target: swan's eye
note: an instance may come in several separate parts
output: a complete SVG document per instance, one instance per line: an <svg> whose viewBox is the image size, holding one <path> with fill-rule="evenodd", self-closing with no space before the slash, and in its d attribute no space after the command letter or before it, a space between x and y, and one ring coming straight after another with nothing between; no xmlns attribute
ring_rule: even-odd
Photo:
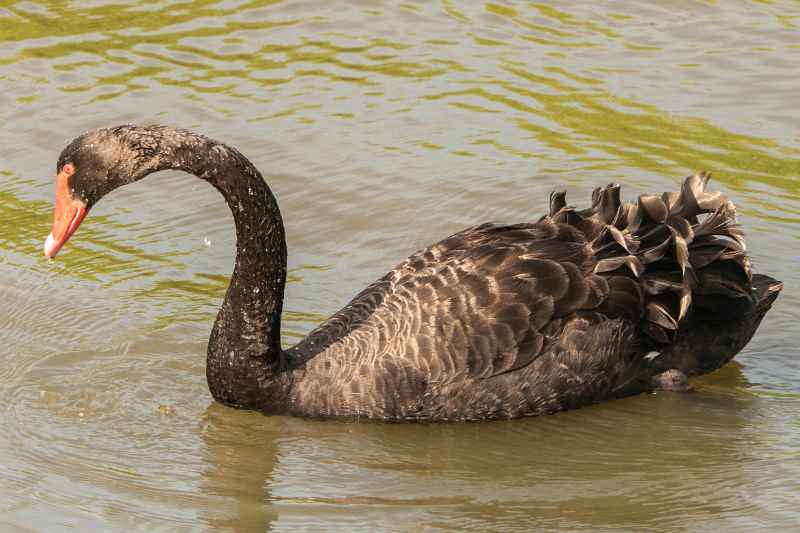
<svg viewBox="0 0 800 533"><path fill-rule="evenodd" d="M74 165L71 163L67 163L61 168L61 173L65 174L68 177L74 174L75 170Z"/></svg>

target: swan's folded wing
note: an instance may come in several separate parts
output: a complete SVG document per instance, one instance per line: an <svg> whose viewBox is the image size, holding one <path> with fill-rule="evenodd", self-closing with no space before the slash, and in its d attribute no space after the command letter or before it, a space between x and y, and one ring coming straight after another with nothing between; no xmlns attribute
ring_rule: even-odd
<svg viewBox="0 0 800 533"><path fill-rule="evenodd" d="M374 290L383 292L381 303L373 308L371 317L361 325L381 330L381 353L375 353L369 364L395 366L399 363L420 369L430 382L445 383L460 379L482 379L513 371L528 365L547 349L559 334L561 318L580 310L594 309L608 301L612 288L604 278L591 272L590 251L582 234L568 226L547 220L538 223L507 226L487 224L466 230L414 255L384 278L387 284ZM369 299L370 291L365 291L352 305L356 308Z"/></svg>
<svg viewBox="0 0 800 533"><path fill-rule="evenodd" d="M546 219L534 224L499 225L485 224L467 229L413 255L355 297L348 305L310 334L297 348L301 351L323 352L332 376L357 380L362 368L372 375L377 367L394 374L401 369L415 369L429 383L442 384L464 379L485 379L525 367L552 346L561 334L562 318L582 310L602 310L607 316L637 319L643 314L642 294L637 285L623 277L605 276L592 272L596 262L583 234L571 226Z"/></svg>
<svg viewBox="0 0 800 533"><path fill-rule="evenodd" d="M641 196L635 204L620 203L618 184L596 189L591 209L579 210L566 206L563 195L553 195L550 213L538 222L509 225L485 224L469 228L416 253L358 295L347 306L312 333L297 348L303 362L324 350L326 368L341 375L371 374L383 367L390 373L399 368L418 373L421 379L437 382L488 378L524 367L548 350L557 350L562 319L574 313L597 310L596 318L622 320L638 328L642 356L651 345L660 347L674 342L680 324L697 298L718 295L736 299L747 296L750 284L749 264L733 206L722 195L704 192L707 174L688 177L680 193Z"/></svg>
<svg viewBox="0 0 800 533"><path fill-rule="evenodd" d="M583 235L569 226L546 221L534 224L501 225L485 224L467 229L415 254L360 293L346 306L310 334L296 349L318 353L329 347L325 355L340 372L348 367L354 374L359 366L405 365L420 369L429 381L446 381L458 378L483 378L514 370L530 363L541 353L547 342L546 327L554 320L579 309L596 307L607 298L609 286L601 277L584 271L589 251Z"/></svg>

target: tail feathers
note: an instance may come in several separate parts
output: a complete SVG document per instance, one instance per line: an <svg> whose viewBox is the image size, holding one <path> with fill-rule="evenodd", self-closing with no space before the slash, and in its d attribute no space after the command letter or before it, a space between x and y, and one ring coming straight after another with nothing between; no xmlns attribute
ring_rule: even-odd
<svg viewBox="0 0 800 533"><path fill-rule="evenodd" d="M592 192L592 208L581 210L568 206L564 192L552 193L550 199L550 218L555 222L568 224L583 232L595 255L594 273L607 278L612 290L602 309L616 317L623 306L614 303L615 297L629 306L638 299L638 309L633 306L642 330L657 343L671 343L680 323L691 307L694 295L711 294L734 298L746 297L750 292L752 275L743 232L737 223L735 206L722 192L705 190L711 174L703 172L685 178L680 191L665 192L661 195L641 195L633 204L620 201L620 186L613 183ZM628 284L611 280L626 278L635 281L635 290Z"/></svg>

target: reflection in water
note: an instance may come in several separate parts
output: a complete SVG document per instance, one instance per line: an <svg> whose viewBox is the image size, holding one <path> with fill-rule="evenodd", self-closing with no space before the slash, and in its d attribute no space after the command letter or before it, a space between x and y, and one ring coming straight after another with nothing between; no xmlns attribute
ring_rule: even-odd
<svg viewBox="0 0 800 533"><path fill-rule="evenodd" d="M730 500L738 498L740 488L761 478L744 466L753 463L752 448L759 438L752 420L763 416L747 400L735 397L691 396L670 393L615 402L562 415L508 423L432 425L341 424L276 418L266 419L250 413L234 414L216 404L209 407L203 434L209 468L200 487L204 493L236 502L223 508L211 504L206 521L211 526L242 530L290 529L310 524L343 531L384 522L399 524L412 518L417 524L444 524L457 530L529 531L525 516L535 516L539 527L565 530L643 530L680 528L688 520L697 528L724 519L728 527L743 528L760 509L759 501L738 502L738 512L730 514Z"/></svg>
<svg viewBox="0 0 800 533"><path fill-rule="evenodd" d="M30 1L0 5L0 417L0 529L174 529L463 530L798 530L800 369L796 353L800 282L794 258L800 213L798 113L798 8L795 2L698 2L673 4L497 1L375 2L271 0L131 0L112 2ZM278 198L288 233L290 277L284 317L289 345L413 250L477 222L531 220L545 212L550 190L568 188L570 201L583 202L595 186L619 180L625 196L671 188L687 173L707 167L739 206L755 265L787 283L781 298L738 363L697 381L694 394L642 396L547 418L509 423L431 426L322 423L241 413L212 404L204 379L205 342L232 268L233 228L228 209L209 185L179 173L164 173L114 193L92 212L56 263L43 261L40 248L50 222L55 158L65 142L87 128L124 122L160 122L197 129L236 146L260 167Z"/></svg>
<svg viewBox="0 0 800 533"><path fill-rule="evenodd" d="M282 424L265 424L261 415L245 413L231 417L228 409L212 403L206 411L201 432L205 445L204 462L208 465L200 488L203 493L223 499L227 503L225 507L209 505L204 520L213 530L219 528L236 531L268 531L269 527L278 517L278 512L270 506L272 481L279 455L279 433L274 430ZM252 434L255 427L259 430L257 434Z"/></svg>

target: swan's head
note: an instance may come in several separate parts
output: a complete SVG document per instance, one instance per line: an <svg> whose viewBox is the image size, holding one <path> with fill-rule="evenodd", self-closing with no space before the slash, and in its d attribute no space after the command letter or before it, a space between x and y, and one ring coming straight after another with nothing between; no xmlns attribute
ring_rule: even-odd
<svg viewBox="0 0 800 533"><path fill-rule="evenodd" d="M57 165L56 188L53 227L44 244L44 254L52 259L77 229L91 207L105 195L116 188L136 180L136 171L141 165L142 154L125 134L125 128L134 128L132 126L91 130L74 139L60 154Z"/></svg>

